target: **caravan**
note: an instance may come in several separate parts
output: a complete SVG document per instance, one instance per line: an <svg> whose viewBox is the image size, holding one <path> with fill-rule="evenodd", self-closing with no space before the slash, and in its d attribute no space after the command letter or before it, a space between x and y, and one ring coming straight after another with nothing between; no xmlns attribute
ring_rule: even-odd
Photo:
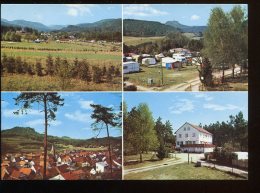
<svg viewBox="0 0 260 193"><path fill-rule="evenodd" d="M124 62L123 65L123 72L124 74L134 72L139 72L140 68L139 67L139 63L132 61L130 62Z"/></svg>

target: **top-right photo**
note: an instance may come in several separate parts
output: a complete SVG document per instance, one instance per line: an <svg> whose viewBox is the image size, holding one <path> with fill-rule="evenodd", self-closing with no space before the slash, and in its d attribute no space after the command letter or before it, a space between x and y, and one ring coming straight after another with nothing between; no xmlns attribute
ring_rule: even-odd
<svg viewBox="0 0 260 193"><path fill-rule="evenodd" d="M133 4L127 5L126 3L123 7L123 60L124 90L127 91L248 91L248 4Z"/></svg>

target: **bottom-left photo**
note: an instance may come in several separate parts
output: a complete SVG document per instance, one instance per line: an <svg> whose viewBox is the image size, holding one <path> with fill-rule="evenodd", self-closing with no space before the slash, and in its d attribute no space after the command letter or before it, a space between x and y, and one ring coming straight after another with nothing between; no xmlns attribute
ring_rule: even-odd
<svg viewBox="0 0 260 193"><path fill-rule="evenodd" d="M111 180L122 180L122 95L120 92L1 92L1 180Z"/></svg>

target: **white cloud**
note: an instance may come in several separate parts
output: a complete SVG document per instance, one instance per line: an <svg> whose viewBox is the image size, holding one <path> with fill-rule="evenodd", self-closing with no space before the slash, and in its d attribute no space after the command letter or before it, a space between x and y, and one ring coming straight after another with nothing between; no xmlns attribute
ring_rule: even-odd
<svg viewBox="0 0 260 193"><path fill-rule="evenodd" d="M35 119L37 120L33 120L25 122L25 125L31 127L35 127L39 125L42 125L43 127L44 123L44 119ZM57 126L62 124L62 122L60 121L55 120L57 121L52 121L48 122L50 126Z"/></svg>
<svg viewBox="0 0 260 193"><path fill-rule="evenodd" d="M195 14L193 15L192 15L190 19L194 21L195 20L199 20L200 18L201 17Z"/></svg>
<svg viewBox="0 0 260 193"><path fill-rule="evenodd" d="M194 108L193 101L186 99L180 99L179 101L178 99L178 103L177 101L173 106L169 107L170 114L171 113L176 114L180 114L184 112L189 112L193 111Z"/></svg>
<svg viewBox="0 0 260 193"><path fill-rule="evenodd" d="M153 5L143 4L138 4L136 5L124 5L124 12L123 10L124 15L133 16L142 16L140 17L155 16L166 15L169 13L167 12L158 10L153 7L151 6Z"/></svg>
<svg viewBox="0 0 260 193"><path fill-rule="evenodd" d="M90 100L92 101L88 101L80 100L79 103L80 104L82 109L90 110L93 108L89 105L91 104L94 104L94 101Z"/></svg>
<svg viewBox="0 0 260 193"><path fill-rule="evenodd" d="M27 114L23 114L15 115L14 112L18 110L16 109L4 109L2 112L3 116L6 117L10 118L10 117L14 118L12 117L22 117L28 115L43 115L43 112L41 112L37 110L32 109L27 111Z"/></svg>
<svg viewBox="0 0 260 193"><path fill-rule="evenodd" d="M80 111L76 111L72 113L66 113L65 116L66 117L71 120L82 122L83 122L87 123L91 121L91 115L89 114L83 113Z"/></svg>
<svg viewBox="0 0 260 193"><path fill-rule="evenodd" d="M69 7L68 8L67 14L71 16L76 17L79 15L81 16L85 14L87 14L92 15L91 8L95 6L96 5L90 4L66 4L65 6Z"/></svg>
<svg viewBox="0 0 260 193"><path fill-rule="evenodd" d="M214 98L209 96L209 95L199 92L197 93L196 93L193 95L197 98L203 98L207 101L210 101Z"/></svg>
<svg viewBox="0 0 260 193"><path fill-rule="evenodd" d="M232 110L240 109L239 107L231 104L222 105L210 103L206 103L208 104L205 104L202 106L206 109L210 109L215 111L219 111Z"/></svg>

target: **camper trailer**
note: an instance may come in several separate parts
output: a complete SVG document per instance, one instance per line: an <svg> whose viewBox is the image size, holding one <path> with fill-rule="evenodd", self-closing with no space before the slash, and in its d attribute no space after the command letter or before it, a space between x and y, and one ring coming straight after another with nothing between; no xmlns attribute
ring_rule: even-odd
<svg viewBox="0 0 260 193"><path fill-rule="evenodd" d="M168 69L178 68L181 67L181 62L174 59L170 57L164 57L166 58L162 58L162 67L166 67Z"/></svg>
<svg viewBox="0 0 260 193"><path fill-rule="evenodd" d="M132 62L124 62L123 65L123 72L124 74L134 72L139 72L140 68L139 67L139 63L131 61Z"/></svg>
<svg viewBox="0 0 260 193"><path fill-rule="evenodd" d="M156 63L156 62L155 58L143 58L142 60L142 64L147 65L155 65Z"/></svg>
<svg viewBox="0 0 260 193"><path fill-rule="evenodd" d="M178 54L180 53L176 54L173 54L172 57L174 59L177 61L184 63L186 62L186 59L184 54Z"/></svg>

